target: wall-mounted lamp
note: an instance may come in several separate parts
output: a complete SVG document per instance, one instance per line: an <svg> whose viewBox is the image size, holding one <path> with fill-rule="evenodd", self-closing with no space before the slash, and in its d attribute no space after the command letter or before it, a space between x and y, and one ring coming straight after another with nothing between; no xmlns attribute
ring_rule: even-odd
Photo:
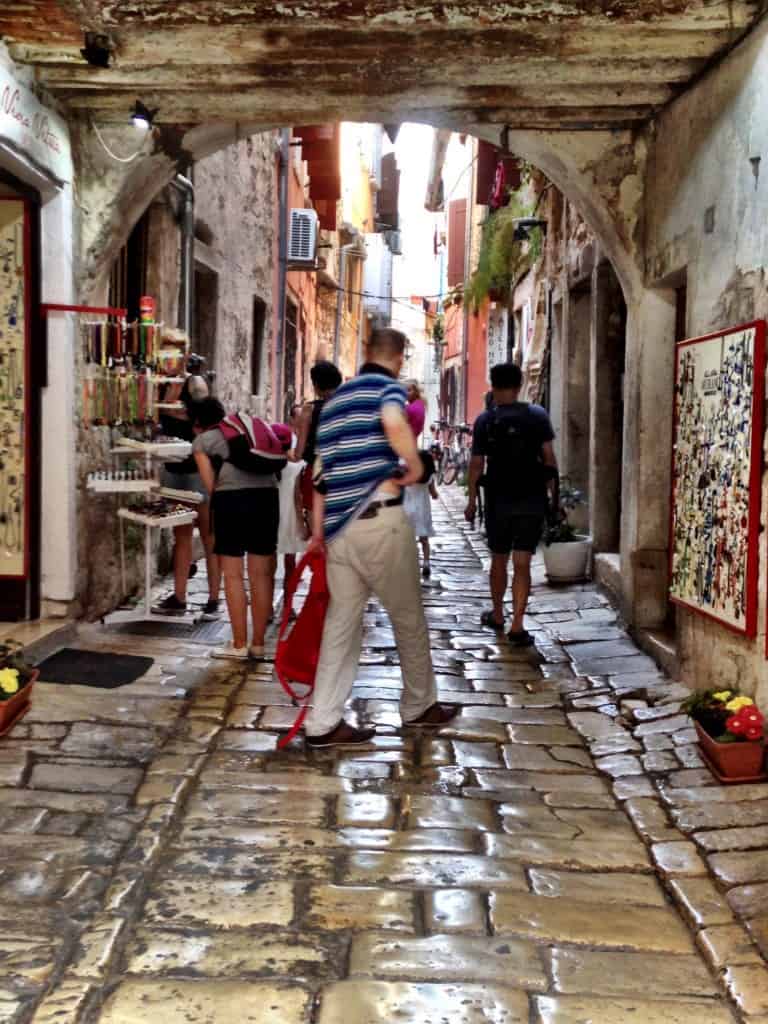
<svg viewBox="0 0 768 1024"><path fill-rule="evenodd" d="M109 68L112 52L108 36L96 33L85 32L85 45L80 51L83 58L92 66L102 68Z"/></svg>
<svg viewBox="0 0 768 1024"><path fill-rule="evenodd" d="M534 218L522 218L514 221L514 228L513 239L516 241L530 241L530 231L536 228L540 228L546 237L547 231L548 221Z"/></svg>
<svg viewBox="0 0 768 1024"><path fill-rule="evenodd" d="M144 129L149 129L152 125L159 108L151 109L144 105L141 101L137 99L131 111L131 120L136 127Z"/></svg>

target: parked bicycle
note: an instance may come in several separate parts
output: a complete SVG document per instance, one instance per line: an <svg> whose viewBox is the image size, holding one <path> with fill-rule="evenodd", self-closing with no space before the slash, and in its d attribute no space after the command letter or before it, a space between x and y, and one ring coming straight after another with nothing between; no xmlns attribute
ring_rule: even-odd
<svg viewBox="0 0 768 1024"><path fill-rule="evenodd" d="M471 451L471 442L472 428L465 424L450 426L446 424L441 424L447 431L448 435L440 465L440 470L438 476L438 482L447 486L451 485L458 480L461 484L465 482L468 474Z"/></svg>

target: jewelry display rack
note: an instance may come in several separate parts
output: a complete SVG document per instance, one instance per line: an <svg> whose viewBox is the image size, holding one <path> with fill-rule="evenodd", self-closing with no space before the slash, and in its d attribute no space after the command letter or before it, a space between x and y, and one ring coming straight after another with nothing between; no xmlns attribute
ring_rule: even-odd
<svg viewBox="0 0 768 1024"><path fill-rule="evenodd" d="M112 451L112 455L144 459L145 469L142 478L125 478L138 470L112 471L91 474L87 483L88 488L97 493L148 493L190 506L188 511L179 511L165 515L151 515L132 510L128 507L119 507L118 512L121 576L123 595L127 592L125 549L125 522L132 523L144 527L144 599L131 609L119 609L104 618L105 625L142 621L168 621L168 617L152 612L152 531L194 524L197 519L196 505L202 501L201 496L193 492L161 487L158 477L153 468L153 460L164 462L181 461L191 453L192 443L181 440L157 441L143 441L122 437ZM173 617L173 621L192 623L196 620L192 612Z"/></svg>

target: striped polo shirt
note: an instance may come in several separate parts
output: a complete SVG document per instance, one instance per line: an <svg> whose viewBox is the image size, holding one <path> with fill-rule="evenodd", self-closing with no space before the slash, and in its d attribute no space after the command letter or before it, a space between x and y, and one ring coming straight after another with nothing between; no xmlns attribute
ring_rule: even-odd
<svg viewBox="0 0 768 1024"><path fill-rule="evenodd" d="M375 364L366 364L358 376L340 386L323 407L317 435L317 452L321 460L325 499L325 539L331 542L361 511L380 483L392 476L398 465L398 457L388 442L382 425L381 412L385 405L393 404L405 412L407 397L404 387Z"/></svg>

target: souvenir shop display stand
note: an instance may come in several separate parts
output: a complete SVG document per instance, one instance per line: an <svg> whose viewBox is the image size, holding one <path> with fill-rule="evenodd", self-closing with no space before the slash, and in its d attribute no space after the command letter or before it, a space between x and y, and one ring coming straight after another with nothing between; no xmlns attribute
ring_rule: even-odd
<svg viewBox="0 0 768 1024"><path fill-rule="evenodd" d="M157 621L168 622L168 616L154 614L152 609L152 535L154 530L171 529L180 526L195 524L197 517L197 512L193 506L203 500L199 495L193 495L189 492L179 492L159 487L155 493L160 497L166 497L178 500L178 494L184 493L184 502L190 505L189 510L163 515L146 514L124 507L118 508L121 565L123 592L127 590L125 570L125 522L132 523L144 527L144 589L143 600L134 608L117 610L105 618L105 624L115 624L140 621ZM174 621L187 622L194 621L194 617L189 613L179 616L174 616Z"/></svg>
<svg viewBox="0 0 768 1024"><path fill-rule="evenodd" d="M144 598L134 608L117 610L105 618L105 623L112 624L140 621L168 621L168 617L152 612L152 531L194 524L197 519L196 505L202 501L201 496L192 492L161 487L153 468L153 458L163 462L181 460L191 453L191 444L185 441L145 442L125 438L111 451L114 456L144 457L146 477L140 480L122 479L131 471L109 473L89 481L89 489L99 493L142 493L183 503L189 506L188 511L179 511L169 514L146 514L124 506L118 509L119 536L122 592L127 593L125 550L125 522L144 527ZM195 618L190 612L173 618L181 622L192 622Z"/></svg>
<svg viewBox="0 0 768 1024"><path fill-rule="evenodd" d="M50 304L40 307L45 321L51 313L68 313L83 317L81 328L86 368L82 400L84 425L138 424L146 430L157 410L183 409L182 403L157 401L162 386L183 383L189 344L184 335L170 338L154 320L154 301L144 296L140 301L140 322L126 324L127 310L120 308ZM194 524L197 519L196 505L203 500L198 494L161 487L154 462L181 461L191 453L191 442L173 439L139 439L126 436L119 439L111 451L114 458L127 457L144 463L144 469L105 469L88 474L86 488L95 494L144 495L149 503L143 507L122 506L117 509L119 536L122 592L127 593L125 537L126 522L144 528L144 591L142 599L135 607L117 610L102 620L108 624L153 620L167 622L168 618L152 612L152 531ZM194 616L190 613L177 617L177 621L194 622ZM184 508L169 506L168 511L162 510L162 499Z"/></svg>

